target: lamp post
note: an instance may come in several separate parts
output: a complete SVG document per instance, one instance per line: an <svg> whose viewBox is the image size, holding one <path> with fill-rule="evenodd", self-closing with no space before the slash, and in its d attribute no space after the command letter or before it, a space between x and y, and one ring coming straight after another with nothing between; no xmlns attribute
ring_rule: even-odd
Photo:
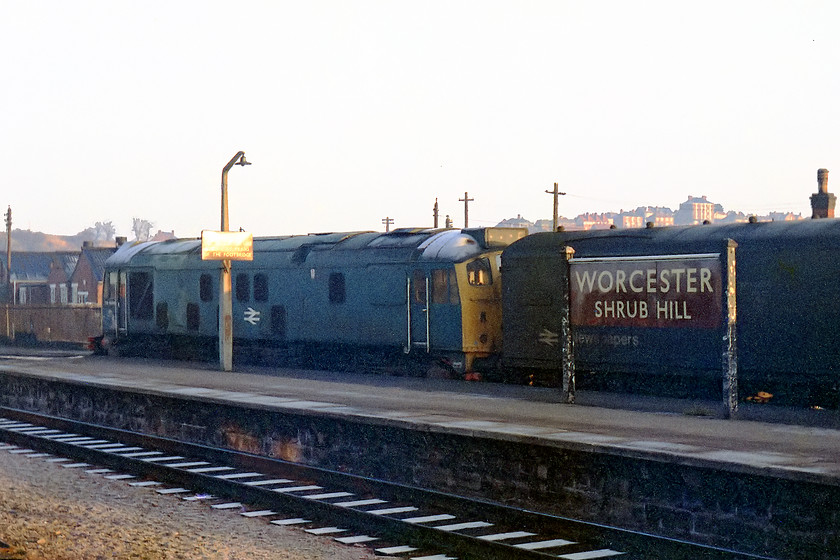
<svg viewBox="0 0 840 560"><path fill-rule="evenodd" d="M220 365L223 371L232 371L233 329L232 319L231 262L228 258L221 261L219 309L219 347ZM244 151L239 151L228 163L223 169L221 185L221 232L229 231L227 176L233 165L251 165L245 159Z"/></svg>

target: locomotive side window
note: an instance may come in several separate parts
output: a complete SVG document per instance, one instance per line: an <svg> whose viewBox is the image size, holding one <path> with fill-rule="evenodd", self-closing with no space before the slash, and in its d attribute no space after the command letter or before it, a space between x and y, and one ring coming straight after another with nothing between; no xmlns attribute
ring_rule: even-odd
<svg viewBox="0 0 840 560"><path fill-rule="evenodd" d="M243 273L236 274L235 289L237 301L245 303L249 301L250 297L250 279L248 275Z"/></svg>
<svg viewBox="0 0 840 560"><path fill-rule="evenodd" d="M467 264L466 266L469 284L475 286L482 286L492 284L492 271L489 259L487 258L479 258Z"/></svg>
<svg viewBox="0 0 840 560"><path fill-rule="evenodd" d="M437 269L432 271L432 302L439 304L458 304L458 292L455 269Z"/></svg>
<svg viewBox="0 0 840 560"><path fill-rule="evenodd" d="M337 304L345 302L346 298L345 278L343 273L330 273L329 278L329 302Z"/></svg>
<svg viewBox="0 0 840 560"><path fill-rule="evenodd" d="M103 301L110 301L116 298L116 295L117 272L110 272L105 275L106 280L103 286Z"/></svg>
<svg viewBox="0 0 840 560"><path fill-rule="evenodd" d="M195 331L199 330L200 322L200 317L199 308L198 304L194 303L188 303L186 307L187 319L187 329Z"/></svg>
<svg viewBox="0 0 840 560"><path fill-rule="evenodd" d="M262 273L257 273L254 277L254 300L263 302L268 301L269 297L268 279L266 274Z"/></svg>
<svg viewBox="0 0 840 560"><path fill-rule="evenodd" d="M459 304L460 302L456 273L454 269L449 269L449 302L452 304Z"/></svg>
<svg viewBox="0 0 840 560"><path fill-rule="evenodd" d="M280 339L286 339L286 310L284 306L272 306L270 319L271 323L271 332Z"/></svg>
<svg viewBox="0 0 840 560"><path fill-rule="evenodd" d="M205 302L212 301L213 297L213 283L212 278L210 274L201 274L199 281L200 297L201 301Z"/></svg>
<svg viewBox="0 0 840 560"><path fill-rule="evenodd" d="M163 330L167 329L169 324L168 313L168 306L166 302L160 302L157 304L156 315L156 323L157 327Z"/></svg>
<svg viewBox="0 0 840 560"><path fill-rule="evenodd" d="M143 320L150 320L153 315L153 281L151 275L146 272L131 272L128 279L130 287L129 302L129 311L132 318Z"/></svg>
<svg viewBox="0 0 840 560"><path fill-rule="evenodd" d="M412 298L415 304L425 304L427 299L426 288L426 282L425 273L421 270L414 270L412 277Z"/></svg>

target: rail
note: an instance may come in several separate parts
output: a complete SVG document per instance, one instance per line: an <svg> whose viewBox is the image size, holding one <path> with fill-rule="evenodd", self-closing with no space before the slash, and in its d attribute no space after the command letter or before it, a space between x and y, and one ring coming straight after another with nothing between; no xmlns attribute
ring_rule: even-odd
<svg viewBox="0 0 840 560"><path fill-rule="evenodd" d="M252 516L273 516L275 525L318 525L312 532L335 530L352 534L336 538L343 543L377 543L376 551L389 554L417 550L435 552L462 559L520 559L557 558L576 560L615 557L626 559L755 559L764 557L575 520L419 488L223 449L216 448L0 407L0 440L12 445L35 449L173 484L170 493L194 492L210 494L220 500L214 508L250 506Z"/></svg>

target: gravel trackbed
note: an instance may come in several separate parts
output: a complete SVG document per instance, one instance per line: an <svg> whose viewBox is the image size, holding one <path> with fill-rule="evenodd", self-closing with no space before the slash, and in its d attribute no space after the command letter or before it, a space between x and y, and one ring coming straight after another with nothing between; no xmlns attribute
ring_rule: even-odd
<svg viewBox="0 0 840 560"><path fill-rule="evenodd" d="M310 560L314 559L363 560L378 558L370 549L339 544L328 538L309 535L302 530L277 526L260 519L248 519L234 512L213 510L207 504L185 501L173 496L163 496L151 489L130 487L125 481L109 481L96 474L85 473L83 469L69 469L37 459L0 451L0 560L78 560L131 559L142 560L175 559Z"/></svg>

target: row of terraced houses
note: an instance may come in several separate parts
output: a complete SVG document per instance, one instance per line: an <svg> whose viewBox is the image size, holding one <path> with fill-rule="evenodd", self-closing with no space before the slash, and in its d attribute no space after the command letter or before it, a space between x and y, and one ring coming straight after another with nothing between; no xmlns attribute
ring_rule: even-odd
<svg viewBox="0 0 840 560"><path fill-rule="evenodd" d="M570 219L562 217L557 224L565 230L580 230L618 228L644 228L650 223L657 227L680 225L691 225L707 223L747 222L750 217L741 212L725 211L721 205L708 200L706 196L699 197L689 196L676 211L666 207L640 207L627 211L600 213L586 213ZM527 227L531 232L550 231L552 227L552 220L538 220L532 223L518 215L517 218L505 220L499 226L518 227ZM759 216L758 220L765 221L799 220L804 219L801 214L785 213L771 213L766 216Z"/></svg>

